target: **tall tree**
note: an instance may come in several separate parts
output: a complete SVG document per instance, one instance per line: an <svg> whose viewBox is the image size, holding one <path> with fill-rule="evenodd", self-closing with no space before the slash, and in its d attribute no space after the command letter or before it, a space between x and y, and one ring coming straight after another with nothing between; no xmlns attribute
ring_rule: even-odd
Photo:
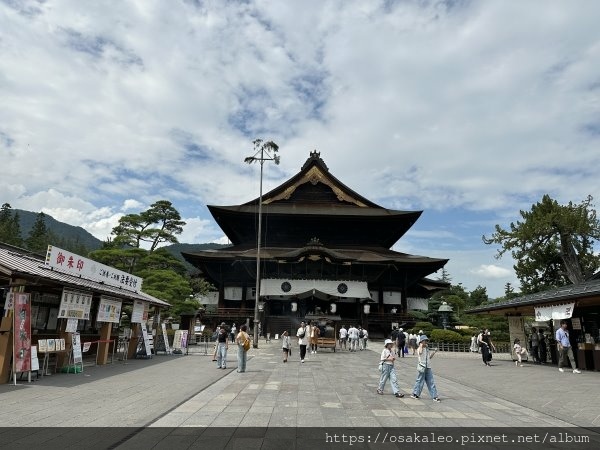
<svg viewBox="0 0 600 450"><path fill-rule="evenodd" d="M9 244L17 246L23 246L23 241L20 226L20 217L17 211L13 213L10 203L4 203L0 209L0 241Z"/></svg>
<svg viewBox="0 0 600 450"><path fill-rule="evenodd" d="M489 301L489 298L487 292L487 288L482 286L478 285L470 294L467 304L469 307L473 307L478 306Z"/></svg>
<svg viewBox="0 0 600 450"><path fill-rule="evenodd" d="M42 253L46 253L48 246L53 242L54 235L48 228L46 225L46 217L44 213L40 211L37 215L33 226L25 242L27 248L32 251Z"/></svg>
<svg viewBox="0 0 600 450"><path fill-rule="evenodd" d="M113 228L112 234L115 235L114 242L118 245L124 245L135 248L139 248L142 242L146 242L150 243L150 252L154 251L161 243L178 243L176 235L182 234L183 227L186 223L182 221L179 212L172 206L171 202L164 200L159 200L150 206L148 210L138 214L129 214L122 217L119 221L119 225Z"/></svg>
<svg viewBox="0 0 600 450"><path fill-rule="evenodd" d="M600 237L600 222L593 207L591 195L579 204L562 205L545 194L541 201L533 205L530 211L519 211L523 220L511 223L508 231L497 224L494 232L490 237L482 236L484 243L501 245L496 257L500 258L505 252L510 251L516 263L514 269L521 283L521 290L525 293L535 292L553 286L560 286L570 283L579 284L600 268L600 255L594 254L594 244Z"/></svg>

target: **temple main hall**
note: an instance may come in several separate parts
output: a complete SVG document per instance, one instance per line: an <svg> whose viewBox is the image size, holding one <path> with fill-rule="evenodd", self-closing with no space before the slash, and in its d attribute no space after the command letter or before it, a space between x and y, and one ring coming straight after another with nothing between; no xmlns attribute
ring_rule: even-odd
<svg viewBox="0 0 600 450"><path fill-rule="evenodd" d="M401 253L391 249L417 221L423 211L404 211L387 209L372 202L351 189L330 173L319 152L313 151L297 174L262 197L262 226L260 252L260 291L258 307L262 332L274 335L284 330L294 330L302 319L320 324L327 334L335 334L341 325L360 325L368 329L372 336L388 332L393 325L406 326L411 322L410 310L427 310L427 300L434 292L446 288L447 284L427 277L445 266L448 260ZM202 276L218 289L209 298L203 321L214 324L222 322L253 323L256 287L259 197L244 204L229 206L208 206L212 215L232 244L228 247L183 254L184 258L200 270Z"/></svg>

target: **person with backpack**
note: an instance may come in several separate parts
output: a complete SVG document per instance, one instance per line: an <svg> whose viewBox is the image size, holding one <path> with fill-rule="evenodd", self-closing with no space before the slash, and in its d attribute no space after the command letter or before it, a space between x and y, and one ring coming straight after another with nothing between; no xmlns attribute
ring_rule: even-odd
<svg viewBox="0 0 600 450"><path fill-rule="evenodd" d="M237 372L242 373L246 371L247 353L250 347L250 338L247 332L247 327L245 324L240 327L240 330L236 337L235 341L238 346L237 356L238 366Z"/></svg>
<svg viewBox="0 0 600 450"><path fill-rule="evenodd" d="M359 349L361 352L364 348L364 331L362 327L360 325L358 328L358 336L359 342L358 340L359 345Z"/></svg>
<svg viewBox="0 0 600 450"><path fill-rule="evenodd" d="M219 334L217 338L217 368L222 369L226 369L226 363L228 347L228 334L226 328L222 325L219 330Z"/></svg>
<svg viewBox="0 0 600 450"><path fill-rule="evenodd" d="M311 354L315 354L317 353L318 345L318 341L320 334L320 330L319 326L315 323L311 326L310 334L310 338Z"/></svg>
<svg viewBox="0 0 600 450"><path fill-rule="evenodd" d="M398 329L397 338L397 344L398 356L401 356L403 359L405 355L404 349L405 351L406 341L406 335L403 330L403 328Z"/></svg>

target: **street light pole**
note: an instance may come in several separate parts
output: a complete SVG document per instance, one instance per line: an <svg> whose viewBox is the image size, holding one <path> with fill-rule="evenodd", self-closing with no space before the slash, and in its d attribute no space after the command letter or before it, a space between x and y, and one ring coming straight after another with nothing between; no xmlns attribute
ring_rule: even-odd
<svg viewBox="0 0 600 450"><path fill-rule="evenodd" d="M263 142L260 138L253 141L255 152L254 156L244 158L244 162L251 164L258 161L260 164L260 188L258 214L258 228L257 245L256 268L256 281L255 294L254 317L253 347L258 349L258 337L259 311L258 305L260 298L260 258L262 235L262 197L263 175L263 166L265 161L274 161L277 166L280 162L280 158L277 154L279 146L271 141Z"/></svg>

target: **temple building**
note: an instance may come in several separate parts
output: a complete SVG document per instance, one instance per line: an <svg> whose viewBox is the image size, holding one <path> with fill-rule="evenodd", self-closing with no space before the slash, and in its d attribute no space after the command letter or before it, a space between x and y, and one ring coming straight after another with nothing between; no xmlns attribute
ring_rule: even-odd
<svg viewBox="0 0 600 450"><path fill-rule="evenodd" d="M446 283L425 278L443 267L448 260L401 253L390 249L416 222L423 211L403 211L386 209L361 196L332 175L318 152L314 151L296 175L262 196L262 231L260 251L260 293L258 306L263 333L279 333L284 329L293 330L300 320L316 320L327 324L331 332L336 332L340 325L360 325L377 334L387 333L393 324L404 325L411 321L408 310L427 310L427 300L432 293L447 287ZM218 289L214 294L212 305L207 305L206 318L215 322L252 322L255 303L259 197L247 203L231 206L208 206L211 213L232 244L224 248L183 254L186 260L198 268L204 277Z"/></svg>

